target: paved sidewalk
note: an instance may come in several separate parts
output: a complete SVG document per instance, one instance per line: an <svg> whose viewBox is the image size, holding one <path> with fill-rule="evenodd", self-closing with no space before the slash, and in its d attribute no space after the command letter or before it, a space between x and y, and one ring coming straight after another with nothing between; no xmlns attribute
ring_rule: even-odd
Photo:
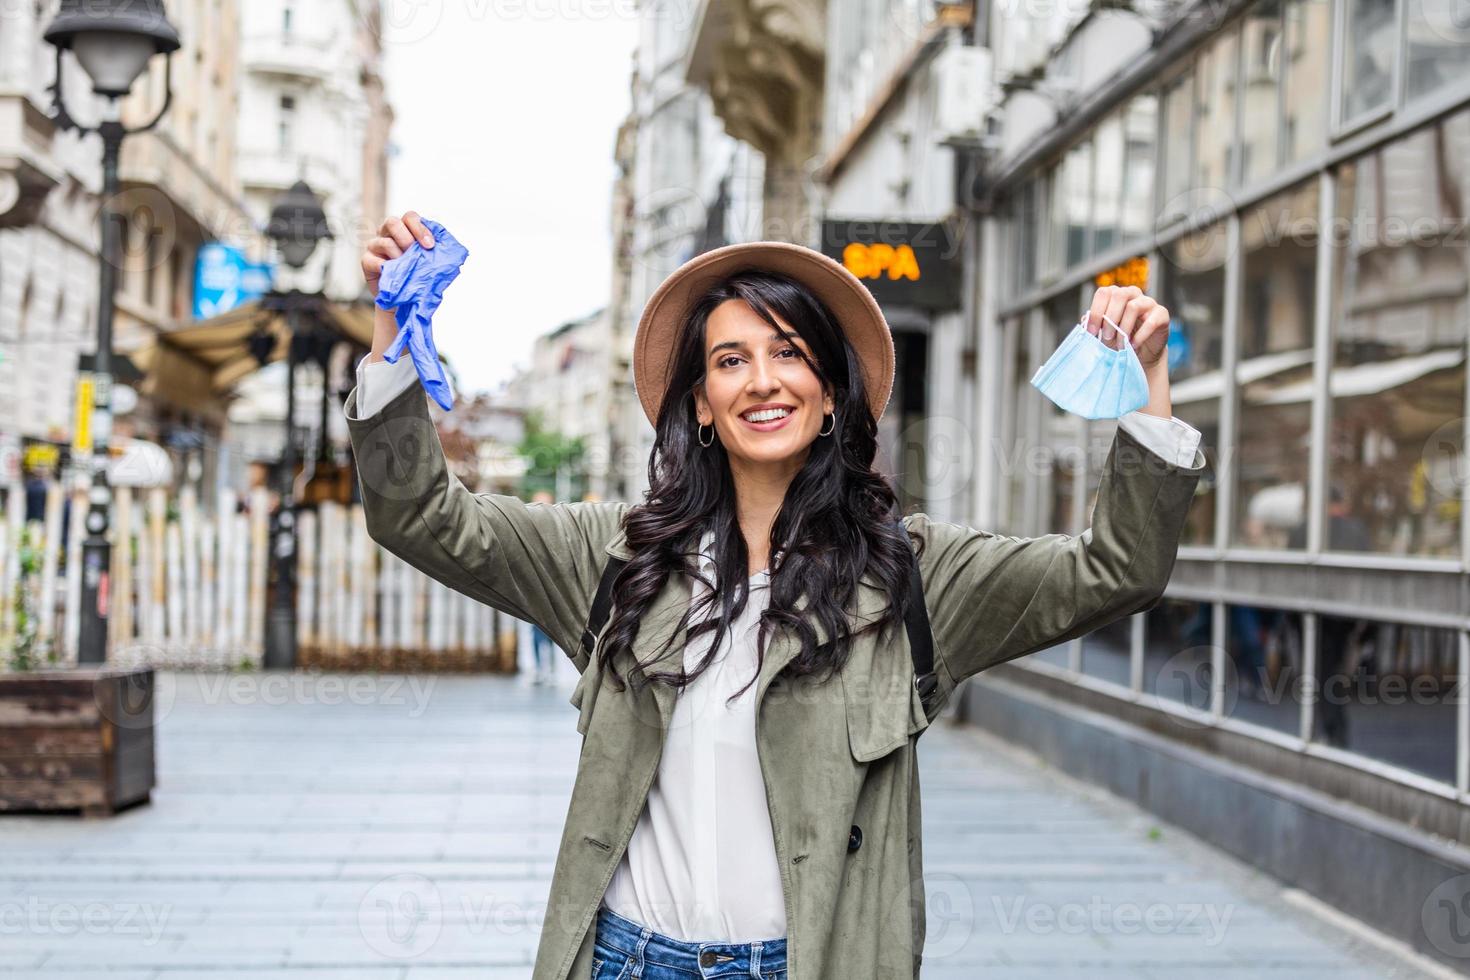
<svg viewBox="0 0 1470 980"><path fill-rule="evenodd" d="M533 687L523 678L169 674L160 676L159 785L151 804L106 819L0 817L0 974L43 977L144 977L485 978L528 977L579 748L569 666L563 662L558 688ZM921 741L929 921L925 978L1291 978L1295 980L1427 976L1286 900L1279 888L1196 841L973 730L938 724Z"/></svg>

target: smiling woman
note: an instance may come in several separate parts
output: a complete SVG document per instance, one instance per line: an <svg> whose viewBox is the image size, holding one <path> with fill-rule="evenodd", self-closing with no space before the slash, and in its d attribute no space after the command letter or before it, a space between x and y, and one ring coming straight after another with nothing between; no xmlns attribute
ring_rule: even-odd
<svg viewBox="0 0 1470 980"><path fill-rule="evenodd" d="M1159 366L1166 312L1135 290L1099 289L1090 319L1109 318L1133 337L1151 384L1149 410L1122 417L1098 487L1092 528L1078 536L1007 537L899 511L892 482L876 470L877 428L893 387L893 337L864 284L831 258L797 245L763 242L717 248L682 265L646 303L634 345L634 386L656 434L643 502L526 503L510 495L469 493L449 470L412 374L385 378L387 390L350 394L346 405L370 534L389 551L478 600L540 625L582 673L571 700L584 741L541 934L532 980L745 976L773 980L879 980L918 975L926 930L916 742L964 678L1100 628L1157 602L1169 578L1189 501L1204 467L1195 431L1168 416L1167 376ZM928 701L915 685L907 629L911 594L924 604L932 630L935 697ZM611 616L584 649L580 640L610 556L624 563L611 584ZM408 242L421 231L411 221L388 230Z"/></svg>

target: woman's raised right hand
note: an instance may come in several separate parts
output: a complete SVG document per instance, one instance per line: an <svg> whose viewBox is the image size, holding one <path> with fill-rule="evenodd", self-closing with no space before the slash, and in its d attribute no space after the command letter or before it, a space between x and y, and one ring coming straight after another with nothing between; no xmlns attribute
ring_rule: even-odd
<svg viewBox="0 0 1470 980"><path fill-rule="evenodd" d="M426 249L434 246L433 236L423 224L418 212L409 210L401 218L390 216L382 223L377 236L370 240L362 256L361 265L367 286L373 294L377 293L381 269L385 262L400 257L417 239Z"/></svg>

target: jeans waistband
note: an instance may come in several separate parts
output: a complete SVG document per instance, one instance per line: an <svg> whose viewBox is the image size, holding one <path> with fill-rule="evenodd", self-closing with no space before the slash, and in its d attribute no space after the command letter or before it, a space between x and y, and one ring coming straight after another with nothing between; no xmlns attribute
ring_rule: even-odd
<svg viewBox="0 0 1470 980"><path fill-rule="evenodd" d="M632 957L642 956L646 960L687 970L700 977L736 977L748 975L754 979L785 968L787 940L783 937L745 943L689 942L663 935L642 924L620 915L604 905L599 907L596 926L599 941Z"/></svg>

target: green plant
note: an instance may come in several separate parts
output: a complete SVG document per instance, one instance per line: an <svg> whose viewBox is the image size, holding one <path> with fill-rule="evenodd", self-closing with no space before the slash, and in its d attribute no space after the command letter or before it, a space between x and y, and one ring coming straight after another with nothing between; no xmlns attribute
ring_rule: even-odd
<svg viewBox="0 0 1470 980"><path fill-rule="evenodd" d="M557 478L559 473L564 471L572 474L572 491L575 499L584 488L580 465L586 450L582 438L569 438L557 432L546 429L540 413L533 412L527 414L524 435L516 450L527 462L527 469L521 480L521 495L527 499L542 489L555 495L558 491Z"/></svg>
<svg viewBox="0 0 1470 980"><path fill-rule="evenodd" d="M22 526L18 551L20 573L11 598L15 626L11 644L11 668L21 672L37 669L44 650L48 661L54 660L54 656L39 639L37 609L43 554L36 541L37 533L33 525Z"/></svg>

